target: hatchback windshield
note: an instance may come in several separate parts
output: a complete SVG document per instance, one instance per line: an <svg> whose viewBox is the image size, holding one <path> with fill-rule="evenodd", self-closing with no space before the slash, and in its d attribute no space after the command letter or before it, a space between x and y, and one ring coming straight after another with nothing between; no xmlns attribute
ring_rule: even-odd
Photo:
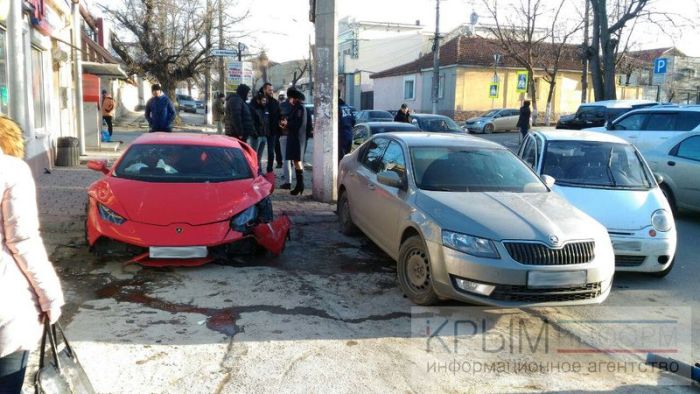
<svg viewBox="0 0 700 394"><path fill-rule="evenodd" d="M417 147L411 149L411 157L415 171L414 176L418 187L424 190L458 192L546 192L547 188L535 174L520 160L510 152L504 149L481 149L450 147Z"/></svg>
<svg viewBox="0 0 700 394"><path fill-rule="evenodd" d="M492 117L499 113L500 110L492 110L482 115L484 117Z"/></svg>
<svg viewBox="0 0 700 394"><path fill-rule="evenodd" d="M459 126L451 119L447 117L427 117L421 118L418 122L421 129L425 131L436 132L462 132Z"/></svg>
<svg viewBox="0 0 700 394"><path fill-rule="evenodd" d="M594 187L639 189L647 189L652 186L650 175L633 147L628 144L587 141L551 141L547 144L542 173L556 178L557 184Z"/></svg>
<svg viewBox="0 0 700 394"><path fill-rule="evenodd" d="M182 145L138 144L132 146L126 153L115 170L115 176L125 178L153 182L193 183L208 182L219 182L252 178L252 172L243 153L240 149L208 146Z"/></svg>

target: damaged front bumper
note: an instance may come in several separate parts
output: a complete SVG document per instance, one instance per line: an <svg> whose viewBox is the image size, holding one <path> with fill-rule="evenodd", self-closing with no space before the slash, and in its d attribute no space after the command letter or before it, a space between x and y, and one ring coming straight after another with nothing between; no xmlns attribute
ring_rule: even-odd
<svg viewBox="0 0 700 394"><path fill-rule="evenodd" d="M96 215L88 215L87 240L92 251L99 255L126 256L135 256L126 264L137 263L144 266L156 267L173 266L198 266L217 260L226 259L233 254L242 254L266 251L278 256L284 249L291 226L291 221L285 214L273 219L271 201L268 197L228 221L199 225L177 223L165 226L161 226L128 221L121 224L110 223ZM245 218L244 223L236 219L251 208L255 208L255 214Z"/></svg>

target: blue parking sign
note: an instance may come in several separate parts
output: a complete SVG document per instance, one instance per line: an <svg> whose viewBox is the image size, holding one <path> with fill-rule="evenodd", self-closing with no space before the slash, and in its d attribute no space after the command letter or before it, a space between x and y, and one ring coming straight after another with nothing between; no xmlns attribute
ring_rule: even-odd
<svg viewBox="0 0 700 394"><path fill-rule="evenodd" d="M665 74L667 71L668 59L666 58L656 58L654 62L654 73L657 74Z"/></svg>

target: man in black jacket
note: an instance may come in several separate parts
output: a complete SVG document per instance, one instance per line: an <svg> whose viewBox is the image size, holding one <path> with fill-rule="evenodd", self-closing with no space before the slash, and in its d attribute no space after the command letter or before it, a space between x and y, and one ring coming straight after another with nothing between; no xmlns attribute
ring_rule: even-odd
<svg viewBox="0 0 700 394"><path fill-rule="evenodd" d="M273 86L269 83L265 83L260 91L264 93L267 103L266 105L269 118L269 134L267 140L267 172L272 172L274 160L276 155L277 167L282 168L282 158L283 158L279 142L280 129L279 125L280 117L280 104L273 96Z"/></svg>
<svg viewBox="0 0 700 394"><path fill-rule="evenodd" d="M237 87L236 94L231 94L227 97L226 104L226 116L225 120L226 124L226 135L235 137L244 142L246 142L251 133L254 129L253 119L250 111L250 107L246 104L247 96L251 89L246 84L242 84Z"/></svg>
<svg viewBox="0 0 700 394"><path fill-rule="evenodd" d="M407 123L411 123L410 112L407 105L405 103L401 105L400 109L395 116L394 121L399 122Z"/></svg>

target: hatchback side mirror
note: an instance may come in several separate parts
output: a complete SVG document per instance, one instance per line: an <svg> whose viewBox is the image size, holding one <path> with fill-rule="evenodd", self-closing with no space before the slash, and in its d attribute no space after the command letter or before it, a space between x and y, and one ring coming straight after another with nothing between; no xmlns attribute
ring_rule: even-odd
<svg viewBox="0 0 700 394"><path fill-rule="evenodd" d="M664 178L661 174L655 173L653 174L656 181L659 185L663 183L664 182Z"/></svg>
<svg viewBox="0 0 700 394"><path fill-rule="evenodd" d="M547 187L551 189L555 184L555 178L549 175L542 175L541 180L545 183Z"/></svg>
<svg viewBox="0 0 700 394"><path fill-rule="evenodd" d="M91 160L87 162L87 167L92 170L101 172L105 174L108 174L110 170L107 166L107 165L106 161L102 160Z"/></svg>
<svg viewBox="0 0 700 394"><path fill-rule="evenodd" d="M406 185L404 181L398 173L391 171L382 171L377 175L377 179L379 183L390 187L394 187L400 189L404 189Z"/></svg>
<svg viewBox="0 0 700 394"><path fill-rule="evenodd" d="M607 129L605 130L614 130L614 124L613 126L612 122L606 122L605 128Z"/></svg>

